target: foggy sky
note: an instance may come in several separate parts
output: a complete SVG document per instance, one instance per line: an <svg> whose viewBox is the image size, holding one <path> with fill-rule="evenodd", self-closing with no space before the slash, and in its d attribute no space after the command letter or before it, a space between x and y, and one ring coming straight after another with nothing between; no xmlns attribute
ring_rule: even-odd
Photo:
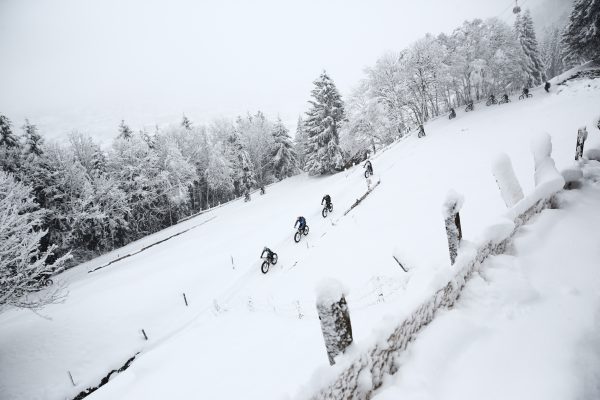
<svg viewBox="0 0 600 400"><path fill-rule="evenodd" d="M178 122L184 112L193 121L201 123L220 116L231 117L260 109L273 119L279 114L293 132L298 115L306 111L312 83L324 68L345 96L363 76L363 70L386 51L402 49L426 33L449 32L466 19L499 16L512 23L512 0L320 0L289 1L275 0L234 1L150 0L0 0L0 113L6 114L18 128L26 117L39 126L46 137L63 137L74 128L106 142L116 135L119 122L124 118L133 129ZM544 0L525 0L528 7Z"/></svg>

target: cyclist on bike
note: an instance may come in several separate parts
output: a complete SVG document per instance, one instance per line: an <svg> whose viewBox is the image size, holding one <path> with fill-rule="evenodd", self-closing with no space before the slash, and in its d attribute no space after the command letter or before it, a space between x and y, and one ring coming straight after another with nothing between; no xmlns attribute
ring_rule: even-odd
<svg viewBox="0 0 600 400"><path fill-rule="evenodd" d="M527 88L523 88L522 94L526 97L530 96L529 95L529 89Z"/></svg>
<svg viewBox="0 0 600 400"><path fill-rule="evenodd" d="M372 176L373 173L373 168L371 163L370 160L367 160L364 165L363 167L367 169Z"/></svg>
<svg viewBox="0 0 600 400"><path fill-rule="evenodd" d="M261 254L260 258L264 258L266 252L266 258L270 260L273 258L273 251L272 251L267 247L265 246Z"/></svg>
<svg viewBox="0 0 600 400"><path fill-rule="evenodd" d="M303 216L299 216L296 221L294 225L294 227L295 229L297 225L299 225L298 228L300 231L303 231L306 225L306 220Z"/></svg>
<svg viewBox="0 0 600 400"><path fill-rule="evenodd" d="M326 194L323 198L321 204L322 206L324 202L325 204L325 206L328 207L331 205L331 199L330 195Z"/></svg>
<svg viewBox="0 0 600 400"><path fill-rule="evenodd" d="M508 103L509 102L509 98L507 94L506 93L501 97L503 97L503 101L504 103Z"/></svg>
<svg viewBox="0 0 600 400"><path fill-rule="evenodd" d="M549 93L549 90L551 86L550 82L546 81L545 84L546 85L544 87L545 91Z"/></svg>
<svg viewBox="0 0 600 400"><path fill-rule="evenodd" d="M495 103L496 99L495 100L495 96L494 94L490 94L488 99L490 103Z"/></svg>
<svg viewBox="0 0 600 400"><path fill-rule="evenodd" d="M451 119L455 117L456 117L456 113L454 108L450 108L450 112L449 117Z"/></svg>

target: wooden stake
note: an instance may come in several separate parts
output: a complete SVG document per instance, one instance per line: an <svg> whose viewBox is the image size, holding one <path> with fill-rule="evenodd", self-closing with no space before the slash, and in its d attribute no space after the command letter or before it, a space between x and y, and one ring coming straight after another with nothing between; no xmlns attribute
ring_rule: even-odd
<svg viewBox="0 0 600 400"><path fill-rule="evenodd" d="M148 341L148 338L146 334L144 329L141 330L146 341L147 339Z"/></svg>
<svg viewBox="0 0 600 400"><path fill-rule="evenodd" d="M403 270L404 272L408 272L402 264L396 257L396 256L393 255L394 260L396 261Z"/></svg>
<svg viewBox="0 0 600 400"><path fill-rule="evenodd" d="M186 296L185 292L184 294L183 292L183 296L185 303L186 307L188 306L188 302Z"/></svg>
<svg viewBox="0 0 600 400"><path fill-rule="evenodd" d="M70 378L72 384L75 388L76 385L74 381L73 377L70 371L68 371L68 374Z"/></svg>

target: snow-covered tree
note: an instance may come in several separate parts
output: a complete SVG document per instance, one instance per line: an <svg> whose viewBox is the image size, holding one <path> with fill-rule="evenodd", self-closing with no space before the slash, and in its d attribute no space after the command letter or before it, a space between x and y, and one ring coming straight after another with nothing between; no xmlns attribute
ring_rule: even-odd
<svg viewBox="0 0 600 400"><path fill-rule="evenodd" d="M369 149L373 154L377 152L377 149L393 142L396 132L391 121L389 120L383 104L369 96L369 88L367 82L363 81L361 85L352 92L347 103L346 112L349 120L344 125L340 139L344 150L353 155Z"/></svg>
<svg viewBox="0 0 600 400"><path fill-rule="evenodd" d="M312 107L308 110L304 126L307 136L307 151L306 170L313 175L330 173L343 167L343 157L339 142L339 130L344 119L344 105L340 95L334 83L324 71L314 83L315 87L311 92L313 99L309 101Z"/></svg>
<svg viewBox="0 0 600 400"><path fill-rule="evenodd" d="M21 183L16 181L10 174L0 171L0 307L9 305L26 308L38 308L57 299L60 293L57 289L46 291L44 296L29 296L32 292L37 292L46 286L50 276L61 271L69 255L67 254L53 262L48 262L55 250L55 246L51 246L45 251L40 251L40 240L48 233L40 228L44 211L39 209L35 202L30 189Z"/></svg>
<svg viewBox="0 0 600 400"><path fill-rule="evenodd" d="M118 137L127 140L131 138L133 134L133 132L130 127L126 124L124 120L122 120L119 126L119 133Z"/></svg>
<svg viewBox="0 0 600 400"><path fill-rule="evenodd" d="M563 44L561 41L561 36L559 28L554 28L546 33L541 44L541 56L544 63L546 76L549 78L555 77L564 71L563 54Z"/></svg>
<svg viewBox="0 0 600 400"><path fill-rule="evenodd" d="M540 55L538 45L532 19L529 10L527 10L522 15L518 13L515 22L515 33L521 45L525 58L525 69L529 79L529 86L536 86L544 82L546 79L544 68Z"/></svg>
<svg viewBox="0 0 600 400"><path fill-rule="evenodd" d="M272 143L269 150L270 164L276 178L280 180L284 178L289 177L295 174L297 170L297 163L296 154L288 130L282 123L281 119L278 119L273 128L272 135Z"/></svg>
<svg viewBox="0 0 600 400"><path fill-rule="evenodd" d="M185 114L184 114L182 118L181 126L188 131L192 129L192 124Z"/></svg>
<svg viewBox="0 0 600 400"><path fill-rule="evenodd" d="M248 153L248 152L241 141L240 135L235 129L229 137L227 141L227 148L226 150L227 158L231 164L232 170L232 177L236 194L240 195L250 191L252 187L256 186L256 181L252 162Z"/></svg>
<svg viewBox="0 0 600 400"><path fill-rule="evenodd" d="M4 146L8 148L15 147L19 147L20 144L17 136L13 133L12 128L12 124L10 120L5 116L0 114L0 146Z"/></svg>
<svg viewBox="0 0 600 400"><path fill-rule="evenodd" d="M39 133L37 126L30 123L27 118L23 127L21 128L24 130L25 142L26 148L25 149L28 154L32 154L36 156L40 156L43 152L42 148L43 144L43 139Z"/></svg>
<svg viewBox="0 0 600 400"><path fill-rule="evenodd" d="M306 157L307 136L304 130L304 123L301 115L298 118L294 140L294 146L295 152L297 156L297 165L300 170L304 170L305 163Z"/></svg>
<svg viewBox="0 0 600 400"><path fill-rule="evenodd" d="M226 194L234 190L234 183L232 177L232 171L230 163L224 155L223 151L220 146L216 146L215 151L211 153L207 168L204 172L207 184L207 188L206 195L208 200L209 191L219 194Z"/></svg>
<svg viewBox="0 0 600 400"><path fill-rule="evenodd" d="M563 40L567 47L567 58L573 59L576 58L588 60L600 60L600 0L576 0L573 6L568 23L563 33Z"/></svg>
<svg viewBox="0 0 600 400"><path fill-rule="evenodd" d="M238 117L236 120L236 129L239 133L241 142L249 157L252 163L253 171L257 182L262 185L269 183L272 179L273 171L270 170L269 149L272 143L272 138L271 133L273 125L260 110L254 115L247 114L246 118Z"/></svg>

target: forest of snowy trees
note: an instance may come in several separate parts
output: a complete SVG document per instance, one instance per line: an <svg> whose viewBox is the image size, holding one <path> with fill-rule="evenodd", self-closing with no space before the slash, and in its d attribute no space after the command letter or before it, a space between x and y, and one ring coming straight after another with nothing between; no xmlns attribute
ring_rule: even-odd
<svg viewBox="0 0 600 400"><path fill-rule="evenodd" d="M401 51L385 54L366 70L365 77L344 100L331 77L325 71L315 80L308 108L298 119L294 140L280 118L272 121L260 112L231 120L221 119L206 125L197 125L184 116L179 124L150 131L132 129L123 120L115 129L115 138L106 149L84 133L71 133L66 144L45 141L35 124L25 120L21 125L0 114L0 241L11 249L0 253L0 304L20 304L18 298L25 292L39 289L40 275L63 269L69 257L74 264L111 250L176 223L183 217L250 193L255 189L305 171L312 175L327 174L342 170L411 131L431 118L445 113L452 108L493 95L509 94L537 85L579 63L600 57L600 0L577 0L567 26L551 30L538 42L529 11L517 14L513 27L498 19L466 21L449 34L427 35Z"/></svg>

